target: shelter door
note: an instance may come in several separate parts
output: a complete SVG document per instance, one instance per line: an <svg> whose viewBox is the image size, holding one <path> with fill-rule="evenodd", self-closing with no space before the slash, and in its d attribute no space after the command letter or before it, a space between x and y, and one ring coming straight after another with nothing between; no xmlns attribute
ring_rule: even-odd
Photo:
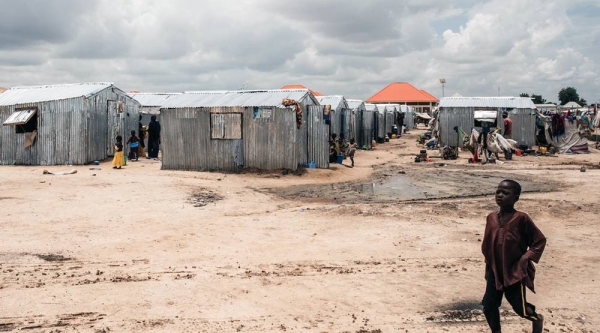
<svg viewBox="0 0 600 333"><path fill-rule="evenodd" d="M123 117L121 117L121 113L119 111L119 103L116 101L108 101L107 109L108 129L108 140L107 155L114 155L114 144L116 141L117 134L118 135L124 136L123 127ZM123 137L124 143L127 138Z"/></svg>

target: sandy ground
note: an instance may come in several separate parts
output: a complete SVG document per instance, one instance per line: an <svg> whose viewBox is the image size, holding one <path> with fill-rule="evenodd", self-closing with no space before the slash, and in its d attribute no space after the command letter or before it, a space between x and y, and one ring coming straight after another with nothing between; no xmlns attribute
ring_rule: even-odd
<svg viewBox="0 0 600 333"><path fill-rule="evenodd" d="M413 163L413 157L419 150L414 133L367 152L358 151L355 168L335 164L331 170L308 170L303 174L230 174L160 171L160 163L149 159L131 163L123 170L112 170L109 161L90 171L91 166L74 167L76 175L44 175L42 170L65 171L72 167L0 167L0 332L127 332L131 331L270 332L488 332L480 304L485 285L480 244L487 214L496 208L491 194L500 178L511 177L521 180L526 190L517 208L529 213L548 238L548 245L537 272L536 293L528 297L547 318L546 332L599 332L600 322L600 267L600 206L598 195L600 153L591 146L592 154L551 157L518 157L502 165L468 166L465 152L454 162L434 158L432 163ZM515 316L504 304L503 319L504 332L528 332L531 324ZM585 174L579 171L581 164L588 166Z"/></svg>

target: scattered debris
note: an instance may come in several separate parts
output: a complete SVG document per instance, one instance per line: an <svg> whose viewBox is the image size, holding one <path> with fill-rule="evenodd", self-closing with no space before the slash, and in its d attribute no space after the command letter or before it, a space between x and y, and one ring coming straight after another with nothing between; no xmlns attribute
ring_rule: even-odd
<svg viewBox="0 0 600 333"><path fill-rule="evenodd" d="M63 175L76 174L78 170L72 169L71 170L63 172L55 172L47 170L43 170L43 174L58 175Z"/></svg>
<svg viewBox="0 0 600 333"><path fill-rule="evenodd" d="M219 201L223 199L223 197L207 189L202 188L195 191L189 199L191 204L195 207L203 207L211 203Z"/></svg>
<svg viewBox="0 0 600 333"><path fill-rule="evenodd" d="M52 262L63 262L72 260L72 258L64 257L63 255L53 254L35 254L36 257L45 261Z"/></svg>

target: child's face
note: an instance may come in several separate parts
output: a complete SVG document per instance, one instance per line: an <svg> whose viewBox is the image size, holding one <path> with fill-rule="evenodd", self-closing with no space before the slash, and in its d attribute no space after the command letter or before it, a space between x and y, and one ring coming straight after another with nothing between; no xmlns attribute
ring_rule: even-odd
<svg viewBox="0 0 600 333"><path fill-rule="evenodd" d="M518 201L519 197L515 195L514 189L510 183L505 182L501 182L498 187L496 192L495 199L498 206L502 208L508 208L513 206Z"/></svg>

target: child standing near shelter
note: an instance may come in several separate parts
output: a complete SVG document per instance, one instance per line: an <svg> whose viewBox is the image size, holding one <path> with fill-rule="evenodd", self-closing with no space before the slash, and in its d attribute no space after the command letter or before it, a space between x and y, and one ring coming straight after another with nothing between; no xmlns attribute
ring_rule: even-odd
<svg viewBox="0 0 600 333"><path fill-rule="evenodd" d="M128 144L130 149L129 154L129 159L138 161L138 149L140 140L139 139L135 134L135 130L131 130L131 135L128 140L127 143Z"/></svg>
<svg viewBox="0 0 600 333"><path fill-rule="evenodd" d="M352 163L351 166L354 167L354 158L355 152L357 148L357 144L356 144L354 139L350 139L350 142L348 146L348 151L347 155L350 159Z"/></svg>
<svg viewBox="0 0 600 333"><path fill-rule="evenodd" d="M515 210L514 205L519 199L521 188L520 184L513 180L504 180L498 186L495 197L499 210L488 215L482 247L482 251L485 257L486 269L485 275L487 282L486 290L482 302L486 319L493 333L501 333L499 308L504 296L518 315L532 322L533 333L543 333L544 320L543 316L536 313L535 306L526 302L526 287L534 292L534 285L535 269L533 262L538 263L544 250L546 243L545 237L526 213Z"/></svg>
<svg viewBox="0 0 600 333"><path fill-rule="evenodd" d="M122 135L121 137L120 135L116 137L116 142L114 147L115 151L115 152L113 160L113 168L116 169L121 169L122 166L124 166L124 155L123 150Z"/></svg>

